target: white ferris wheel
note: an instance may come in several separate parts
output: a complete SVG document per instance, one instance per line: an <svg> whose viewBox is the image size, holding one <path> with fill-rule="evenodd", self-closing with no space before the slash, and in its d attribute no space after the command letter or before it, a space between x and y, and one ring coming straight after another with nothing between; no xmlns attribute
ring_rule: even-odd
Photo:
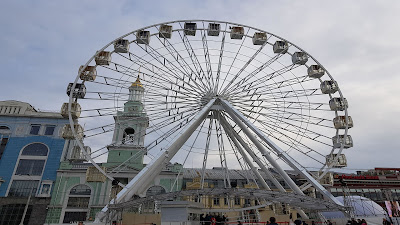
<svg viewBox="0 0 400 225"><path fill-rule="evenodd" d="M81 66L75 81L68 86L69 103L64 104L62 112L70 118L69 128L85 157L110 179L128 162L144 155L148 162L146 166L118 195L117 201L126 201L142 190L140 186L144 186L170 162L177 162L186 167L201 168L199 176L203 182L206 168L219 167L223 170L236 169L251 171L249 178L255 180L261 177L258 171L263 171L280 191L284 191L271 173L271 168L287 183L294 193L304 196L303 191L312 186L329 198L333 198L319 182L332 167L346 167L345 149L352 147L353 142L347 130L354 125L348 113L348 104L334 78L314 57L293 43L276 35L256 28L230 22L201 20L182 20L152 25L128 33L110 42L94 54L87 63ZM112 147L128 147L131 145L141 146L138 154L131 155L114 170L105 171L96 164L104 159ZM297 171L308 182L300 186L296 185L285 172L286 168ZM128 127L129 121L136 121L135 115L144 118L138 127ZM268 184L259 180L256 185L262 189L269 189ZM115 132L123 127L123 138L115 139ZM225 186L230 187L228 172L224 174ZM117 115L129 115L133 116L121 121ZM319 172L310 174L310 170Z"/></svg>

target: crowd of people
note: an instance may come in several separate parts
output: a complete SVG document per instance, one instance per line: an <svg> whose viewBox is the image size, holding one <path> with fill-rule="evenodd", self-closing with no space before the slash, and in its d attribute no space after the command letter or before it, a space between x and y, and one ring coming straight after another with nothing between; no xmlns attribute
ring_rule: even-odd
<svg viewBox="0 0 400 225"><path fill-rule="evenodd" d="M227 217L224 215L221 216L217 214L218 215L206 214L207 215L201 214L200 217L200 223L203 225L222 225L226 223L227 221Z"/></svg>
<svg viewBox="0 0 400 225"><path fill-rule="evenodd" d="M357 220L354 218L350 219L352 220L347 220L349 221L345 224L348 225L367 225L367 223L365 219L357 219Z"/></svg>

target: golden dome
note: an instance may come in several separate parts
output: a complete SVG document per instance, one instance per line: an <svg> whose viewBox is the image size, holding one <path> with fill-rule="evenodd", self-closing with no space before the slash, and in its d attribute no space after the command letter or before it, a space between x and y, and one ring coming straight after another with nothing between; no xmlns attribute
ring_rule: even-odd
<svg viewBox="0 0 400 225"><path fill-rule="evenodd" d="M142 83L140 82L139 75L138 76L135 82L133 83L132 83L131 87L143 87Z"/></svg>

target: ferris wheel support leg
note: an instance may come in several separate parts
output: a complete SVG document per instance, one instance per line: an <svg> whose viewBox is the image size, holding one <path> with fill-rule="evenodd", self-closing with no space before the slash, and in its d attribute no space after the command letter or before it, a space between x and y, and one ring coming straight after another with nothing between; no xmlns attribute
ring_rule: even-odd
<svg viewBox="0 0 400 225"><path fill-rule="evenodd" d="M333 202L338 205L343 206L343 204L339 201L317 181L310 174L306 169L299 164L284 151L273 142L266 136L253 124L241 113L233 107L230 103L225 100L221 100L222 105L226 111L232 118L242 129L246 134L252 141L271 164L278 172L288 184L292 189L295 193L305 195L301 190L287 174L272 157L262 144L250 133L249 128L274 151L279 157L283 158L286 163L292 168L298 172L306 179L325 197Z"/></svg>
<svg viewBox="0 0 400 225"><path fill-rule="evenodd" d="M209 112L215 101L213 98L208 104L204 106L186 127L182 132L182 134L171 144L167 150L162 151L133 178L118 194L115 201L117 203L123 200L128 200L141 189L145 186L148 186L153 180L149 179L155 174L153 173L159 174L163 167L164 163L168 162L179 150L192 134L201 123L207 116ZM102 221L108 210L108 206L107 204L96 217L96 221ZM113 203L114 201L109 202Z"/></svg>
<svg viewBox="0 0 400 225"><path fill-rule="evenodd" d="M270 188L258 171L254 166L250 159L245 153L238 141L232 133L233 132L231 128L231 127L228 126L225 119L221 116L220 115L221 124L225 131L232 141L239 152L242 156L246 162L250 167L253 172L257 177L262 187L267 190L271 190Z"/></svg>
<svg viewBox="0 0 400 225"><path fill-rule="evenodd" d="M221 124L223 125L226 132L231 138L235 145L237 145L238 149L240 148L239 143L249 154L252 158L260 167L268 177L278 189L281 192L286 192L286 191L276 178L272 175L268 169L258 158L255 154L248 146L244 141L231 126L227 123L225 118L221 116ZM302 218L307 219L309 218L301 208L295 207L295 208ZM260 178L258 179L265 182L263 178L261 176L261 180ZM255 174L259 174L257 169ZM243 153L241 152L242 155L245 155L243 151Z"/></svg>

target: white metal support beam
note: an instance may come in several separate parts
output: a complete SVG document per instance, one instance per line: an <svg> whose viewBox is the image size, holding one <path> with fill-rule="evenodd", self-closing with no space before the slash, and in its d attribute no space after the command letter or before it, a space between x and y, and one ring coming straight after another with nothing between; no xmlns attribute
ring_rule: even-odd
<svg viewBox="0 0 400 225"><path fill-rule="evenodd" d="M248 146L243 139L239 136L237 132L234 131L232 127L228 124L225 118L223 118L223 125L227 126L227 130L226 128L225 131L229 130L233 135L235 140L239 141L240 143L245 149L253 159L260 167L268 177L278 189L281 192L287 192L284 188L279 182L271 173L255 154ZM308 219L308 217L303 210L297 207L296 208L296 209L303 219ZM228 136L229 135L231 134L227 132ZM300 194L304 195L303 193Z"/></svg>
<svg viewBox="0 0 400 225"><path fill-rule="evenodd" d="M265 135L240 112L232 106L228 101L220 99L225 110L232 118L242 129L246 134L259 149L266 158L271 164L285 180L289 185L296 193L304 195L304 194L300 189L272 157L262 144L249 132L248 128L250 129L273 150L280 157L291 167L298 172L305 178L324 196L333 202L339 205L343 206L343 204L339 201L317 181L310 174L306 169L299 164L283 150L273 142Z"/></svg>
<svg viewBox="0 0 400 225"><path fill-rule="evenodd" d="M225 131L232 141L246 162L250 167L253 172L257 177L262 187L267 190L271 190L270 188L253 164L250 159L245 153L238 141L232 133L233 132L231 128L227 123L225 119L221 114L220 116L220 121Z"/></svg>

